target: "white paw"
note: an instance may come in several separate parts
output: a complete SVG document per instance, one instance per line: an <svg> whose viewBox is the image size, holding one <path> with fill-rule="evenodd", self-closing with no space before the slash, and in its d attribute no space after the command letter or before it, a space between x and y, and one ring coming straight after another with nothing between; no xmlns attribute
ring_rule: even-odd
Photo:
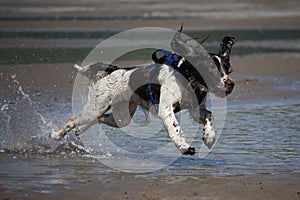
<svg viewBox="0 0 300 200"><path fill-rule="evenodd" d="M214 145L216 138L216 134L212 126L210 121L207 119L204 129L204 131L203 138L202 138L205 144L209 149Z"/></svg>
<svg viewBox="0 0 300 200"><path fill-rule="evenodd" d="M78 135L82 134L82 133L87 129L83 127L85 126L79 126L81 127L77 127L75 130L75 134Z"/></svg>
<svg viewBox="0 0 300 200"><path fill-rule="evenodd" d="M58 140L62 139L63 137L63 133L62 135L61 131L53 131L51 135L51 138Z"/></svg>

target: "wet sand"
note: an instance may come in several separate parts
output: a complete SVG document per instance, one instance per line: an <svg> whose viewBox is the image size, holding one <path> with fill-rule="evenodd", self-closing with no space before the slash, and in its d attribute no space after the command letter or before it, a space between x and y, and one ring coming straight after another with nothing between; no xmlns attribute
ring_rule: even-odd
<svg viewBox="0 0 300 200"><path fill-rule="evenodd" d="M68 188L64 188L62 183L52 187L56 192L49 194L37 191L38 187L31 190L19 190L14 194L5 194L5 190L0 186L0 191L2 194L2 199L74 199L94 199L113 200L120 199L159 200L164 199L168 200L197 199L247 199L251 200L258 199L267 199L280 200L284 199L295 200L300 198L299 178L299 174L290 176L286 178L277 178L261 175L248 177L214 178L208 177L204 179L200 180L189 178L183 180L165 181L159 179L155 180L132 177L108 182L104 184L96 180L83 180L72 187Z"/></svg>
<svg viewBox="0 0 300 200"><path fill-rule="evenodd" d="M300 70L297 63L300 61L300 54L274 54L272 55L262 55L238 57L232 59L232 65L234 71L231 76L235 79L236 85L233 93L228 96L228 102L237 102L241 103L250 102L261 102L270 100L277 101L296 98L299 98L299 91L293 89L290 83L282 83L282 79L288 80L295 81L299 80L300 76Z"/></svg>
<svg viewBox="0 0 300 200"><path fill-rule="evenodd" d="M286 178L271 178L263 176L235 178L209 178L202 180L197 180L190 178L183 180L176 180L169 182L158 180L150 180L131 178L101 185L95 182L89 183L77 189L73 189L69 195L64 194L64 198L72 199L82 196L82 198L99 199L143 199L147 200L172 199L180 200L185 199L264 199L300 199L300 194L299 181L300 175L295 175L297 176ZM61 198L61 195L57 194L50 197L53 197Z"/></svg>

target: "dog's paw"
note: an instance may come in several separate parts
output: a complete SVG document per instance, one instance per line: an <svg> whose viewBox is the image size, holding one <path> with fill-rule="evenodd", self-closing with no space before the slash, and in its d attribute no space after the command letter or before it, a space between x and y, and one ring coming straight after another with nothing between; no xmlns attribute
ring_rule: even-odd
<svg viewBox="0 0 300 200"><path fill-rule="evenodd" d="M212 126L210 121L208 120L206 120L206 125L205 123L204 131L202 139L207 147L210 149L211 149L215 142L216 138L216 134L214 128Z"/></svg>
<svg viewBox="0 0 300 200"><path fill-rule="evenodd" d="M202 138L206 146L210 149L211 149L215 142L215 137L211 137L209 136L207 137L203 136L203 138Z"/></svg>
<svg viewBox="0 0 300 200"><path fill-rule="evenodd" d="M62 139L64 135L60 133L62 132L58 131L54 131L51 133L51 137L52 139L61 140Z"/></svg>
<svg viewBox="0 0 300 200"><path fill-rule="evenodd" d="M210 149L211 149L215 142L216 138L216 134L213 128L209 129L206 129L204 132L202 139L203 140L205 145Z"/></svg>
<svg viewBox="0 0 300 200"><path fill-rule="evenodd" d="M188 149L182 150L182 153L185 155L193 155L197 152L196 151L194 147L189 147Z"/></svg>

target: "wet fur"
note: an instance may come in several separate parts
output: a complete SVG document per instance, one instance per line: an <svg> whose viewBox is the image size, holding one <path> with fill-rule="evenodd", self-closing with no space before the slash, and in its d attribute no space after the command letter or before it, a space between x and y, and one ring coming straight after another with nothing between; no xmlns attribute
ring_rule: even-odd
<svg viewBox="0 0 300 200"><path fill-rule="evenodd" d="M51 134L52 138L59 139L63 138L70 130L75 129L76 134L81 134L94 124L103 123L115 127L122 127L128 125L137 107L139 106L158 116L162 121L170 137L178 148L184 154L195 154L195 148L189 145L186 141L183 131L180 126L175 117L175 113L184 109L188 109L192 117L196 122L204 124L203 140L207 147L211 148L215 142L216 134L212 124L212 113L206 109L206 96L209 91L209 88L201 76L191 63L185 60L180 64L180 71L174 69L166 64L165 60L161 58L160 63L156 63L148 66L136 67L131 67L126 69L115 66L102 63L96 63L82 67L77 65L74 66L81 74L88 77L91 81L89 88L89 93L88 100L81 113L71 118L62 128L55 131ZM234 84L228 75L231 71L229 60L229 54L228 50L233 44L226 48L221 42L221 49L219 54L209 54L215 63L217 69L222 76L218 82L227 95L232 91ZM156 109L150 99L149 91L146 86L150 83L154 99L158 106ZM149 67L154 68L155 72L149 73ZM227 42L232 40L224 38L222 42ZM196 95L196 99L192 100L191 95ZM183 78L178 78L179 73ZM108 114L109 110L113 111ZM181 45L181 41L177 42Z"/></svg>

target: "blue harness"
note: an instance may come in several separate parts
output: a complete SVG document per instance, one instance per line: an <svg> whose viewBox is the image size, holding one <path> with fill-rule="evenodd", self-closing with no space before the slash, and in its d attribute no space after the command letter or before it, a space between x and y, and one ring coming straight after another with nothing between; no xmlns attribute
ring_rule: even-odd
<svg viewBox="0 0 300 200"><path fill-rule="evenodd" d="M182 58L181 56L175 53L173 53L167 50L163 49L159 49L155 51L152 55L152 59L154 62L155 63L159 63L159 61L159 59L158 59L156 54L159 52L163 54L165 56L167 64L172 67L173 67L174 70L178 71L179 67L178 65L180 61ZM162 63L160 63L160 64L164 64Z"/></svg>
<svg viewBox="0 0 300 200"><path fill-rule="evenodd" d="M163 54L164 55L160 58L165 57L164 63L165 62L170 66L176 71L179 71L179 63L182 58L180 55L176 54L164 49L157 49L152 55L152 59L154 62L154 64L150 66L148 71L146 75L146 81L149 82L149 78L151 77L151 73L155 68L155 64L163 64L159 59L156 54L159 52ZM153 94L151 86L151 83L148 83L147 88L148 93L150 97L151 102L155 107L156 111L158 111L158 108L154 97Z"/></svg>

